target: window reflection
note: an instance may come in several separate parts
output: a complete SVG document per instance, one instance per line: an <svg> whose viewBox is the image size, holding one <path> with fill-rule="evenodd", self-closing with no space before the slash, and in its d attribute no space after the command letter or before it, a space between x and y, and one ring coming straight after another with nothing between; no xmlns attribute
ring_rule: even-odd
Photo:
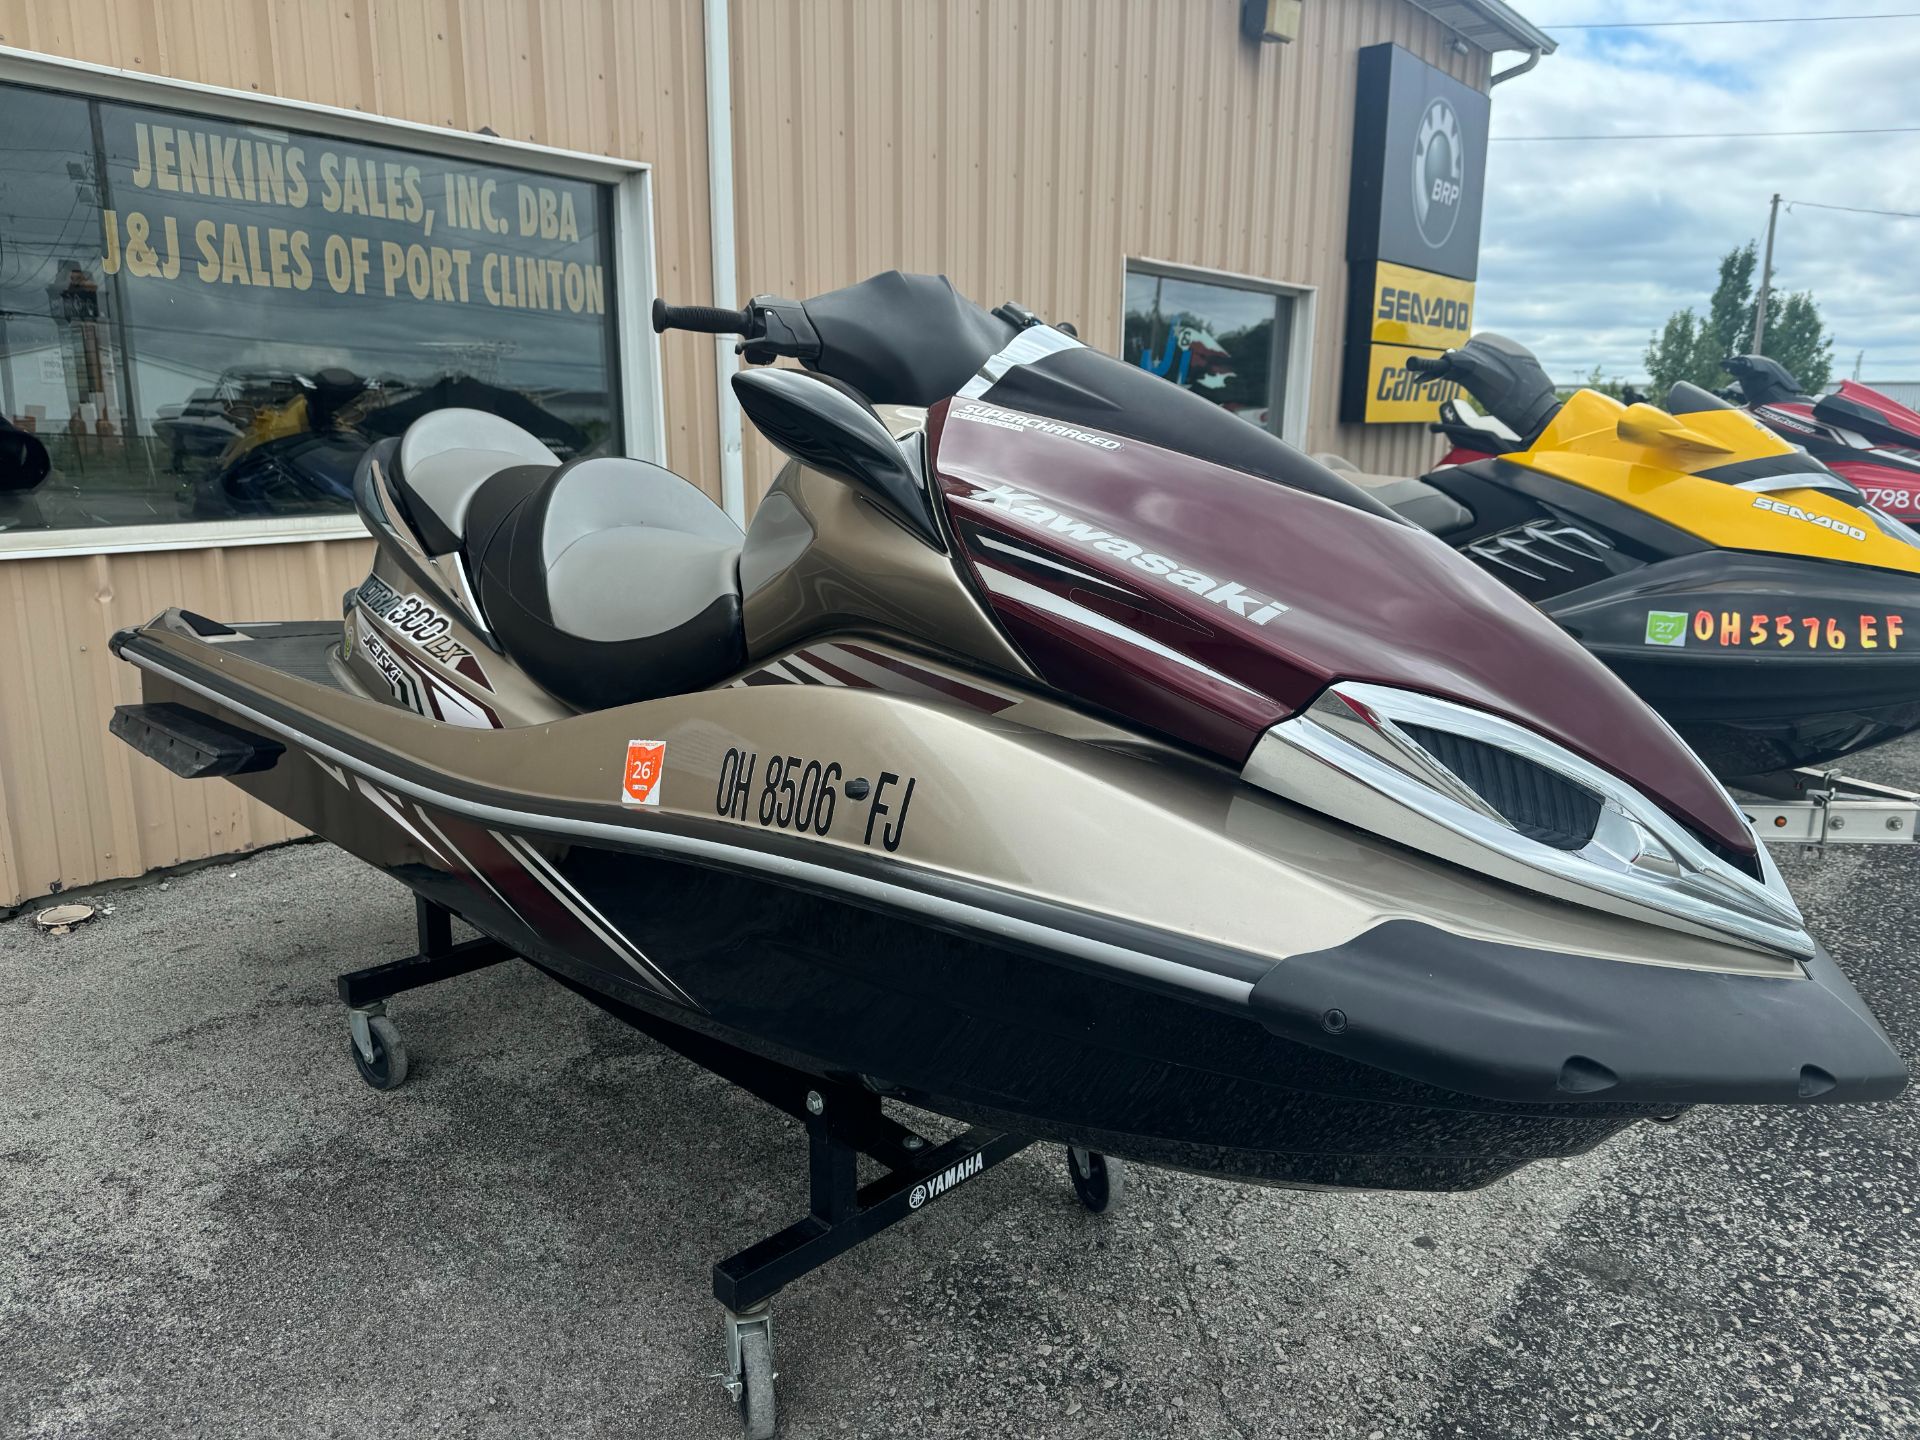
<svg viewBox="0 0 1920 1440"><path fill-rule="evenodd" d="M0 86L0 530L59 529L347 512L359 454L428 410L456 404L500 414L538 435L562 457L620 449L612 318L611 203L608 188L501 167L13 86Z"/></svg>
<svg viewBox="0 0 1920 1440"><path fill-rule="evenodd" d="M1288 349L1291 341L1293 299L1267 291L1162 275L1130 267L1126 279L1123 357L1278 435L1282 431Z"/></svg>

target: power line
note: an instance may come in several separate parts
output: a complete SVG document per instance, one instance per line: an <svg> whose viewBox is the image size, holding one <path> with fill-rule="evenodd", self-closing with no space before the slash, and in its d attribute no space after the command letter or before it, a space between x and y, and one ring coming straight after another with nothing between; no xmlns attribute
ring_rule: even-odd
<svg viewBox="0 0 1920 1440"><path fill-rule="evenodd" d="M1920 126L1846 129L1731 132L1630 132L1603 134L1490 136L1492 143L1529 143L1646 140L1793 138L1908 133L1920 133Z"/></svg>
<svg viewBox="0 0 1920 1440"><path fill-rule="evenodd" d="M1920 219L1920 212L1907 212L1836 205L1788 199L1783 202L1790 210L1797 206L1801 207L1887 217Z"/></svg>
<svg viewBox="0 0 1920 1440"><path fill-rule="evenodd" d="M1627 22L1601 22L1541 25L1542 29L1550 31L1585 30L1606 30L1783 24L1920 18L1920 11L1866 14L1814 15Z"/></svg>

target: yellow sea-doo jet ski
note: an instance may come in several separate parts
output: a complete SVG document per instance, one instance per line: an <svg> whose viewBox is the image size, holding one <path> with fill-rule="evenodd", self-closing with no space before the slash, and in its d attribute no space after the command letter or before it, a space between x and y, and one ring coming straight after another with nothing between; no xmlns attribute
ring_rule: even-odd
<svg viewBox="0 0 1920 1440"><path fill-rule="evenodd" d="M1504 336L1481 334L1440 356L1409 362L1434 383L1456 383L1485 410L1450 399L1440 428L1455 444L1440 467L1418 480L1357 476L1379 498L1477 561L1559 622L1664 716L1722 779L1739 779L1825 763L1920 728L1920 539L1843 479L1730 403L1691 383L1674 384L1661 408L1582 389L1563 401L1533 356Z"/></svg>

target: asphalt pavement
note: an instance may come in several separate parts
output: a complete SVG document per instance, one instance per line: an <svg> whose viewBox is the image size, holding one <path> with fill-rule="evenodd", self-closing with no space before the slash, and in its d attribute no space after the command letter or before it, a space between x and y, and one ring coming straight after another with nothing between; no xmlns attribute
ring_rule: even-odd
<svg viewBox="0 0 1920 1440"><path fill-rule="evenodd" d="M27 914L0 925L0 1436L734 1437L739 1425L715 1381L721 1337L710 1263L800 1214L805 1146L797 1127L528 970L508 965L394 1001L414 1078L386 1096L356 1078L332 977L412 949L406 894L329 847L308 844L96 897L108 913L63 937L38 933ZM1130 1167L1125 1201L1099 1218L1078 1207L1055 1147L1035 1148L793 1287L775 1303L784 1434L791 1437L1193 1436L1288 1437L1840 1436L1920 1434L1920 1113L1912 1094L1886 1106L1722 1111L1637 1127L1593 1153L1459 1196L1346 1196L1262 1190ZM1809 918L1914 1064L1920 1057L1920 850L1887 846L1781 858ZM1864 777L1920 786L1920 742L1853 766Z"/></svg>

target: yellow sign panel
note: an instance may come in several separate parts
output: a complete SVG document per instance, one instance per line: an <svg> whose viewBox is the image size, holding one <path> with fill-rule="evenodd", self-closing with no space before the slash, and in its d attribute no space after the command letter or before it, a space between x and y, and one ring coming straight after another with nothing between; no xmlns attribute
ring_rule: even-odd
<svg viewBox="0 0 1920 1440"><path fill-rule="evenodd" d="M1438 356L1439 350L1417 349L1408 346L1375 344L1369 347L1365 414L1364 423L1418 423L1438 420L1440 403L1459 395L1459 383L1450 380L1436 382L1410 372L1405 367L1407 358L1412 355Z"/></svg>
<svg viewBox="0 0 1920 1440"><path fill-rule="evenodd" d="M1475 282L1421 271L1383 261L1376 265L1369 335L1374 345L1388 344L1442 350L1462 344L1469 338Z"/></svg>

